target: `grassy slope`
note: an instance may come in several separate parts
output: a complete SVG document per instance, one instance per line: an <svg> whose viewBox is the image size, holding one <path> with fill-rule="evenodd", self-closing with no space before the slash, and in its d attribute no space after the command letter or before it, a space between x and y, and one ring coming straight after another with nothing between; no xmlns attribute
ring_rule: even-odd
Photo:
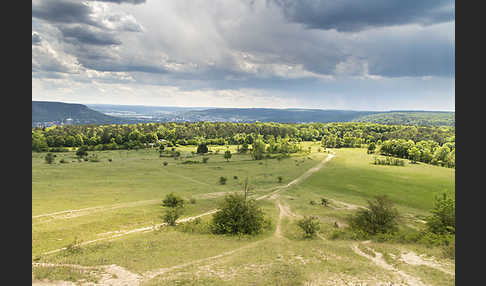
<svg viewBox="0 0 486 286"><path fill-rule="evenodd" d="M172 229L131 235L109 242L102 242L83 247L83 251L77 254L59 253L44 257L40 261L89 265L116 264L138 273L148 270L172 266L215 255L244 246L248 247L229 256L177 269L148 281L145 285L173 285L177 282L186 285L301 285L306 282L320 285L325 283L364 282L370 284L386 281L397 281L392 272L386 271L354 253L351 248L353 241L337 240L303 240L294 217L285 217L281 222L282 239L277 237L271 231L250 240L201 234L182 233ZM137 200L159 198L168 191L158 189L168 186L187 197L205 193L238 189L239 185L231 178L235 174L242 178L241 172L247 171L258 189L265 189L276 185L276 177L283 174L285 184L316 164L318 160L306 160L297 167L294 159L279 161L269 160L266 166L235 155L230 163L226 163L221 155L212 157L207 165L177 165L173 159L154 158L154 154L146 151L134 151L125 159L123 151L104 153L105 158L113 156L113 163L74 163L63 165L48 166L39 158L33 158L33 178L37 175L37 182L33 182L33 197L37 202L33 207L37 214L65 209L95 206ZM304 181L280 194L279 201L297 215L319 215L321 223L321 235L326 237L332 232L335 220L342 223L351 210L337 210L309 204L310 199L319 201L321 197L338 199L345 202L365 205L368 198L375 194L387 194L394 200L401 211L426 215L432 206L434 195L446 189L454 189L454 170L422 164L402 167L371 165L373 155L367 155L365 149L340 149L335 151L337 155L320 170ZM97 237L102 232L144 225L160 219L161 209L156 203L101 212L65 220L33 219L33 253L61 247L72 241L73 234L87 235L83 238ZM424 266L412 266L394 261L398 268L418 277L431 285L453 285L452 276ZM437 249L411 245L372 243L371 247L385 254L411 250L439 257L440 253ZM90 188L79 188L79 192L85 192L85 201L70 198L69 186L75 181L88 180L92 177L100 179L90 182ZM196 205L189 205L186 215L200 213L215 206L219 198L198 199ZM275 223L279 220L275 201L259 201ZM170 164L166 168L179 176L171 182L166 174L162 179L160 163L166 159ZM217 186L216 182L221 174L228 176L228 186ZM107 187L103 178L113 181L113 186ZM312 155L316 158L325 158L323 153ZM133 185L131 189L123 185L130 181ZM57 180L52 180L52 173L57 173ZM183 175L195 180L182 180ZM116 193L119 199L115 200L111 193ZM65 199L58 202L57 195ZM117 168L116 172L108 170Z"/></svg>

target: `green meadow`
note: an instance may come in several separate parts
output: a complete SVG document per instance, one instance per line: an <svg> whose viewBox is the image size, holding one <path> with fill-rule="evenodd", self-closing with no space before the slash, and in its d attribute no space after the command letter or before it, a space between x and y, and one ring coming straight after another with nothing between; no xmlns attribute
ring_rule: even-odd
<svg viewBox="0 0 486 286"><path fill-rule="evenodd" d="M114 281L124 282L128 285L345 285L407 283L407 279L418 279L424 285L454 285L454 260L444 257L438 247L427 247L421 244L371 241L366 243L350 239L332 238L333 231L346 228L346 218L376 195L388 195L402 216L403 228L420 228L424 225L419 221L431 213L436 195L455 190L455 170L421 163L402 166L373 165L374 155L361 148L331 149L330 153L320 150L319 142L302 142L303 149L311 148L310 154L298 153L281 160L274 159L254 160L247 154L236 154L236 146L229 147L234 156L228 161L222 157L226 147L211 145L208 163L202 163L202 156L193 154L197 146L176 147L181 153L180 159L161 157L156 149L103 151L88 152L98 154L100 162L78 161L74 152L56 153L55 164L46 164L44 160L45 153L32 153L32 263L45 263L50 265L33 267L33 280L68 280L80 284L96 281L102 285ZM182 218L189 218L216 209L226 193L242 192L245 178L250 182L250 196L258 199L258 203L272 222L271 227L258 236L237 236L217 235L202 231L183 231L181 227L160 226L164 209L161 205L163 197L172 191L187 200ZM320 226L318 236L312 239L304 239L296 221L308 215L318 216ZM359 254L354 247L371 256L380 257L387 263L385 268L371 259ZM417 255L422 263L414 264L399 257L408 253ZM303 175L327 158L321 168L308 176ZM319 204L322 197L331 200L327 207ZM201 224L209 223L210 215L201 216ZM97 271L80 270L84 267L98 267ZM226 184L221 185L218 179L223 176L227 178ZM113 265L124 270L115 272ZM69 163L58 163L62 158ZM299 182L286 185L299 178Z"/></svg>

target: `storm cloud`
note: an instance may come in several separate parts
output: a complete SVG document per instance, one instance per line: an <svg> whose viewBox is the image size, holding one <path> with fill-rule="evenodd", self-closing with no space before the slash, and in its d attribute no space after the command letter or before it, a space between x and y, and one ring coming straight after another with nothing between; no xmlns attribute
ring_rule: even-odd
<svg viewBox="0 0 486 286"><path fill-rule="evenodd" d="M449 0L430 1L416 0L402 1L404 0L342 0L338 1L330 0L318 0L314 1L298 0L274 0L277 4L281 6L285 15L289 20L304 24L307 28L314 29L335 29L339 31L359 31L375 27L383 27L410 24L430 25L454 20L453 9L454 3Z"/></svg>
<svg viewBox="0 0 486 286"><path fill-rule="evenodd" d="M128 102L137 93L143 102L145 96L155 103L159 95L161 104L167 101L170 91L185 96L198 94L216 104L232 102L227 99L218 101L218 96L225 94L240 96L242 90L250 92L267 104L271 98L305 107L322 105L329 108L351 106L357 102L379 102L391 107L414 101L429 104L432 100L437 101L437 108L454 108L454 2L446 1L303 1L269 0L239 1L219 0L119 1L32 0L32 71L36 84L33 93L38 97L48 97L49 93L63 86L70 86L71 94L80 94L88 90L97 93L96 86L107 85L119 87L117 95L109 96L102 92L106 101ZM402 90L393 92L393 85L401 86ZM111 90L105 86L99 90ZM371 99L378 95L379 101Z"/></svg>

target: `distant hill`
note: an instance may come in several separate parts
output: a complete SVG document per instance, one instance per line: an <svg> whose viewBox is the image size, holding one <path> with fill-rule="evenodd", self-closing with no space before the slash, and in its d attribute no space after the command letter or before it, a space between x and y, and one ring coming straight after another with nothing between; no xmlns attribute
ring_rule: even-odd
<svg viewBox="0 0 486 286"><path fill-rule="evenodd" d="M432 126L455 126L455 112L429 111L394 111L390 112L381 112L362 116L352 121L361 122L367 122L384 124L407 125Z"/></svg>
<svg viewBox="0 0 486 286"><path fill-rule="evenodd" d="M374 112L364 111L338 110L301 109L282 109L260 108L217 108L212 109L193 111L189 111L181 115L185 118L209 121L221 121L244 122L256 122L254 121L267 122L296 123L319 122L342 122L351 121L358 117L375 113Z"/></svg>
<svg viewBox="0 0 486 286"><path fill-rule="evenodd" d="M102 124L125 123L168 122L195 122L199 121L222 122L275 122L286 123L335 122L366 122L386 124L433 126L455 126L455 112L415 111L364 111L342 110L305 109L241 108L215 108L193 107L141 106L119 105L102 105L96 104L88 105L51 102L32 101L32 126L59 124Z"/></svg>
<svg viewBox="0 0 486 286"><path fill-rule="evenodd" d="M38 124L42 125L61 124L104 124L117 123L121 122L120 118L109 116L97 111L90 109L86 106L81 104L74 104L57 102L37 101L32 101L32 125L34 126Z"/></svg>

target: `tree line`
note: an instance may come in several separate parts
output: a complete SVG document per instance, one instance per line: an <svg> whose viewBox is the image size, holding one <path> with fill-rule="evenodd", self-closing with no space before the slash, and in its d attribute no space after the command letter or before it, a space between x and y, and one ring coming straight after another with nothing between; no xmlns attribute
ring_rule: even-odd
<svg viewBox="0 0 486 286"><path fill-rule="evenodd" d="M455 166L455 127L448 127L387 125L372 123L351 122L335 123L309 123L301 124L279 123L265 123L197 122L187 123L149 123L98 125L75 125L57 126L32 129L32 150L40 152L47 151L63 151L63 148L86 146L91 150L137 149L164 144L170 147L180 145L198 145L204 142L209 145L221 145L234 144L241 145L243 150L249 146L253 146L253 150L262 149L269 153L292 153L298 151L298 142L307 141L321 141L323 147L335 148L360 147L364 144L375 144L381 146L381 153L427 163L443 164L447 166ZM257 152L256 156L260 156L261 152Z"/></svg>

